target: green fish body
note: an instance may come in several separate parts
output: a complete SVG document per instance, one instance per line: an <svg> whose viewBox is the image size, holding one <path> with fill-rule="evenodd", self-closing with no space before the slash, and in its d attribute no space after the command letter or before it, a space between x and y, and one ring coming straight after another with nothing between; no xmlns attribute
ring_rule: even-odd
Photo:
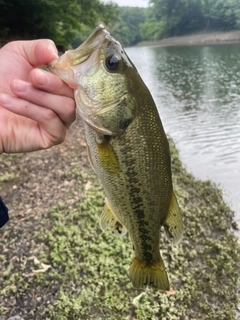
<svg viewBox="0 0 240 320"><path fill-rule="evenodd" d="M106 203L101 216L100 223L101 227L104 231L110 228L115 235L122 236L128 232L133 243L134 255L130 267L130 278L135 288L142 288L147 286L166 291L170 289L169 281L160 252L159 243L161 226L164 226L167 235L172 243L177 243L181 237L183 228L182 220L176 198L173 191L171 172L171 162L168 142L157 109L150 93L134 66L121 46L119 42L112 38L103 26L99 25L85 42L77 49L68 51L58 59L49 64L49 70L61 78L75 89L75 98L77 106L84 123L89 160L93 169L102 183L106 196Z"/></svg>

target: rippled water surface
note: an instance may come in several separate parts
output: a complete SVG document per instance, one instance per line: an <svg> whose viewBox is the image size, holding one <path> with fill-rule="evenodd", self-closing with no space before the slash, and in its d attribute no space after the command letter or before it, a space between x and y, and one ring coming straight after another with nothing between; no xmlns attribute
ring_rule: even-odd
<svg viewBox="0 0 240 320"><path fill-rule="evenodd" d="M198 179L210 179L219 184L223 187L226 201L237 211L237 219L240 220L240 44L234 44L225 45L157 48L153 47L127 48L127 52L150 90L156 102L165 130L174 140L180 152L181 159L186 166Z"/></svg>

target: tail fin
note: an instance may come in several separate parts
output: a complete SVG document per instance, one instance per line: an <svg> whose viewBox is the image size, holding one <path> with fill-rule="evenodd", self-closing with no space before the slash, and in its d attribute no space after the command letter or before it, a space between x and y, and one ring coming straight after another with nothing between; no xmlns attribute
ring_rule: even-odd
<svg viewBox="0 0 240 320"><path fill-rule="evenodd" d="M139 261L138 261L136 257L134 257L131 263L129 273L130 278L133 285L136 288L152 287L159 290L168 291L170 288L168 276L165 270L163 261L162 259L157 263L151 264L151 265L143 263Z"/></svg>

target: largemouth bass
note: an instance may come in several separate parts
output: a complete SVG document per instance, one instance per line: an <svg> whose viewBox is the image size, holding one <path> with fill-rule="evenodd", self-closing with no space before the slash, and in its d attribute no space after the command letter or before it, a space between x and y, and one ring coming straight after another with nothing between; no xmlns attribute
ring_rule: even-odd
<svg viewBox="0 0 240 320"><path fill-rule="evenodd" d="M160 230L163 225L167 235L172 243L177 243L182 234L183 227L182 220L177 201L173 191L169 146L156 106L150 93L133 64L118 41L111 37L103 25L99 25L85 42L76 49L67 51L59 58L48 65L49 70L65 81L70 87L74 88L77 107L84 123L89 160L93 169L102 183L106 196L106 203L101 215L100 224L103 230L110 228L114 234L120 236L129 233L134 249L134 255L130 267L130 278L134 287L141 288L148 286L163 290L170 290L169 280L159 248Z"/></svg>

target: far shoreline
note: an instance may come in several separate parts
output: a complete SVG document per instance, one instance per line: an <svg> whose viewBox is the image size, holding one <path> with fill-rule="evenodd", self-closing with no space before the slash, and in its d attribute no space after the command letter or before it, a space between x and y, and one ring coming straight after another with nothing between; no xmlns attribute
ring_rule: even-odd
<svg viewBox="0 0 240 320"><path fill-rule="evenodd" d="M240 30L234 30L236 31L222 32L202 32L195 34L165 38L160 40L154 41L147 41L138 43L136 46L153 46L160 47L175 46L202 45L225 44L240 43Z"/></svg>

